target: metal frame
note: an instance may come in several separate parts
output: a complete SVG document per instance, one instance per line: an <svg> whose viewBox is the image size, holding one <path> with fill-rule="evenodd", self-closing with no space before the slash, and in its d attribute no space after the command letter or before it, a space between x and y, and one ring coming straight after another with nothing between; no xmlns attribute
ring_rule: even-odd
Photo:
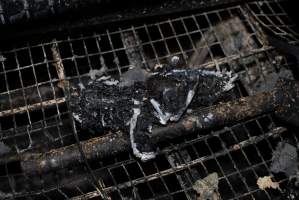
<svg viewBox="0 0 299 200"><path fill-rule="evenodd" d="M71 85L84 84L89 80L88 71L106 66L110 75L119 76L131 66L139 64L148 68L165 63L173 56L179 56L183 66L187 65L189 57L207 50L208 59L197 67L224 70L231 70L250 80L252 76L250 73L251 61L257 65L263 81L269 70L273 72L292 67L292 63L267 44L263 29L277 30L272 32L293 43L298 41L298 35L281 5L283 1L248 2L245 7L235 6L201 13L161 19L148 23L132 25L128 28L121 28L117 30L85 33L74 35L62 34L46 41L25 41L25 45L14 41L0 53L7 59L0 63L0 101L7 103L0 107L0 133L1 141L11 148L17 157L21 152L44 152L51 149L77 143L102 134L98 133L87 135L72 129L73 120L68 109L66 92L63 84L70 83ZM277 193L268 190L264 191L257 188L256 181L258 177L272 175L269 169L272 154L277 143L286 138L297 143L297 136L286 127L281 127L271 113L218 130L211 130L197 133L187 138L179 138L160 145L157 159L143 163L134 158L130 152L101 161L88 161L82 157L83 164L69 169L63 169L37 177L22 173L15 162L0 166L0 185L6 185L7 198L24 199L98 199L103 193L113 199L195 199L195 192L192 188L193 182L215 171L219 174L219 193L223 199L272 199ZM256 42L256 48L244 53L228 54L224 49L220 33L216 31L217 22L224 21L236 15L242 22L252 40ZM237 96L246 96L242 89L242 83L237 83ZM216 38L211 43L206 34L212 34ZM287 181L286 177L275 180L281 182ZM204 41L203 46L197 46L199 40ZM270 69L265 67L265 63L272 63ZM266 18L270 22L266 24L262 18ZM63 70L57 70L57 62ZM267 10L273 13L260 12ZM95 181L87 176L92 175ZM256 12L255 5L260 11Z"/></svg>

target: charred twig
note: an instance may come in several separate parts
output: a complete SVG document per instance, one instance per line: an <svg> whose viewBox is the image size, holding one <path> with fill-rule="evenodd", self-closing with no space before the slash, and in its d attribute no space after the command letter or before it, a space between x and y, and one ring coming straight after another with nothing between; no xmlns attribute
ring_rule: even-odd
<svg viewBox="0 0 299 200"><path fill-rule="evenodd" d="M203 109L197 109L177 123L172 124L165 127L154 129L151 136L152 143L157 143L181 136L187 135L197 130L213 128L212 127L225 125L266 113L275 112L279 118L298 126L299 92L299 85L293 81L280 81L277 85L276 89L270 92L266 92L253 96L241 98L237 100L219 104ZM45 153L25 153L18 157L1 157L0 163L12 161L20 161L23 169L25 173L42 173L67 166L77 164L82 162L82 158L77 145L71 145L61 148L52 150ZM118 132L98 138L94 138L87 141L81 142L82 149L87 159L100 159L127 151L131 148L128 133Z"/></svg>
<svg viewBox="0 0 299 200"><path fill-rule="evenodd" d="M59 88L65 89L67 85L66 85L67 83L64 71L64 68L62 60L57 48L58 48L56 43L53 43L51 50L53 55L53 59L54 59L53 65L55 68L57 72L58 77L60 81L58 85Z"/></svg>
<svg viewBox="0 0 299 200"><path fill-rule="evenodd" d="M42 107L47 108L45 107L50 107L54 105L61 104L65 102L65 98L59 98L57 99L51 100L40 102L42 103L37 103L21 107L14 108L9 110L1 111L0 113L0 117L16 114L23 113L27 111L30 111L38 109Z"/></svg>
<svg viewBox="0 0 299 200"><path fill-rule="evenodd" d="M54 149L44 154L43 153L29 154L24 154L21 159L23 160L21 162L24 172L35 173L40 173L63 167L64 166L68 166L71 164L82 163L83 161L77 145L76 143L72 145L57 149ZM102 137L91 139L87 141L81 142L81 145L83 152L88 160L98 158L104 158L110 156L115 155L121 152L124 152L130 149L129 135L125 133L121 132L117 132L106 135Z"/></svg>
<svg viewBox="0 0 299 200"><path fill-rule="evenodd" d="M24 97L21 93L17 93L13 95L8 96L0 95L0 117L6 116L14 114L26 112L28 110L33 111L31 110L36 110L41 108L41 106L46 107L50 107L64 102L64 100L62 93L64 91L60 88L56 86L56 84L52 87L45 85L39 86L38 88L34 87L32 87L24 89L24 90L26 94L26 101L27 105L24 105ZM56 101L54 98L54 93L56 96ZM41 101L36 101L39 100Z"/></svg>

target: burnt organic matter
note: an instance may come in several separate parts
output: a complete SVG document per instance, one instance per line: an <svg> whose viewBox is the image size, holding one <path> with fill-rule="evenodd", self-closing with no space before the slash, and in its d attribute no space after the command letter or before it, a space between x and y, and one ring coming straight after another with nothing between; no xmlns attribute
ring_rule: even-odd
<svg viewBox="0 0 299 200"><path fill-rule="evenodd" d="M151 134L151 130L154 125L167 125L168 122L175 122L179 121L188 108L206 106L222 100L229 97L229 91L233 88L236 77L229 73L224 73L204 70L180 69L173 69L166 65L162 70L154 72L148 72L142 69L134 68L125 73L119 80L103 76L94 81L89 82L84 88L73 88L70 103L74 118L82 129L86 129L95 128L99 130L108 129L115 132L119 130L129 132L132 148L135 155L144 161L155 157L154 148L149 139ZM130 74L133 74L133 80Z"/></svg>

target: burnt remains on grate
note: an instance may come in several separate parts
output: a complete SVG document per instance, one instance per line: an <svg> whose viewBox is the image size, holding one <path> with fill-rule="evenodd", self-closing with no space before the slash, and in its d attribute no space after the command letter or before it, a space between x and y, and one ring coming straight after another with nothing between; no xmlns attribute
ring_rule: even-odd
<svg viewBox="0 0 299 200"><path fill-rule="evenodd" d="M217 181L209 180L213 186L212 198L233 199L271 199L284 195L291 200L291 196L288 183L288 175L271 172L272 153L283 140L292 145L298 144L297 138L292 128L280 122L272 111L221 127L211 128L158 143L156 159L141 163L128 149L128 142L119 143L120 153L113 153L113 146L109 147L102 159L92 159L84 152L91 151L96 154L92 144L100 140L108 145L116 137L122 138L122 132L114 133L109 130L93 128L86 130L74 125L74 117L69 107L69 87L85 88L90 81L106 76L118 79L132 66L139 66L148 70L158 69L174 62L177 67L189 67L193 69L211 70L224 72L231 71L239 76L231 95L232 100L273 90L278 78L291 78L298 76L292 72L297 62L268 45L265 33L271 32L280 39L294 43L298 42L298 34L283 8L285 1L260 1L201 13L197 13L167 18L151 19L115 30L97 31L73 35L61 34L46 41L30 39L24 46L24 41L3 47L0 58L0 132L1 136L0 149L0 199L73 199L110 197L116 199L200 199L198 190L194 190L196 183L200 184L217 173ZM33 169L36 173L26 173L26 164L19 160L33 160L30 154L42 158L49 153L60 153L56 150L64 150L66 155L76 152L77 162L66 165L63 158L50 160L55 169L43 170L48 165L41 162L39 167ZM279 183L282 190L274 189L261 190L256 183L259 177L271 176L275 182Z"/></svg>

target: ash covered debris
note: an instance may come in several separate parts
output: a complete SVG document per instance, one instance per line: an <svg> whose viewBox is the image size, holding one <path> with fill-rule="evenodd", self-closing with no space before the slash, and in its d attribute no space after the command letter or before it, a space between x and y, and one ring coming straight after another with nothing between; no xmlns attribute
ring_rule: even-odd
<svg viewBox="0 0 299 200"><path fill-rule="evenodd" d="M280 142L273 153L272 160L270 167L271 172L276 173L284 173L289 179L287 184L283 191L282 195L284 199L290 200L294 200L299 198L299 181L298 160L298 155L297 148L294 146L286 142Z"/></svg>
<svg viewBox="0 0 299 200"><path fill-rule="evenodd" d="M284 67L281 55L273 55L273 58L270 60L266 59L265 55L261 54L256 55L247 57L243 59L242 65L238 64L233 68L237 69L240 66L245 65L247 73L240 73L239 77L242 84L245 88L249 95L253 95L262 92L266 92L270 91L274 89L276 84L279 79L287 79L294 80L293 74L291 70ZM276 69L272 66L277 66L277 69Z"/></svg>
<svg viewBox="0 0 299 200"><path fill-rule="evenodd" d="M250 55L253 51L257 49L262 45L267 46L268 42L265 37L261 35L256 38L250 31L251 28L243 21L239 17L235 16L216 24L216 25L205 31L203 36L196 44L196 48L198 51L193 53L188 62L189 66L199 66L214 59L219 59L225 56L228 57L232 57L236 55L246 55L239 61L230 62L230 66L234 71L238 71L240 76L239 77L242 84L245 88L249 95L253 95L262 92L270 91L274 88L277 81L282 78L294 79L292 71L283 67L283 64L278 55L270 55L274 57L270 61L264 53L257 53ZM295 55L299 52L297 48L288 44L283 44L282 42L278 41L273 42L273 38L268 37L269 41L272 45L277 47ZM216 48L212 48L214 43L220 42L219 50ZM272 66L277 65L277 70ZM244 73L244 66L246 69L246 73ZM207 46L210 48L202 48Z"/></svg>
<svg viewBox="0 0 299 200"><path fill-rule="evenodd" d="M198 195L197 200L218 200L220 199L220 195L218 191L218 183L219 185L218 174L216 173L211 173L206 177L202 179L198 180L194 183L193 188L196 192Z"/></svg>
<svg viewBox="0 0 299 200"><path fill-rule="evenodd" d="M295 175L298 171L298 159L297 148L292 145L285 142L279 142L277 146L275 151L273 152L272 161L270 168L270 169L273 173L277 173L281 172L286 174L287 176L291 176Z"/></svg>
<svg viewBox="0 0 299 200"><path fill-rule="evenodd" d="M273 179L269 176L265 176L263 177L259 177L257 181L257 183L258 187L262 190L264 190L268 189L268 188L281 190L279 185L280 184L272 180Z"/></svg>
<svg viewBox="0 0 299 200"><path fill-rule="evenodd" d="M72 88L70 103L74 118L82 129L87 129L108 130L115 131L120 130L129 132L132 148L135 155L142 160L145 161L155 157L155 147L149 141L151 130L154 125L165 125L170 122L178 121L188 108L203 106L208 106L212 104L231 97L229 92L234 86L234 82L236 78L232 73L223 73L205 70L183 69L170 69L166 67L160 71L150 72L137 68L131 69L127 72L118 80L104 76L95 80L84 86L85 89Z"/></svg>
<svg viewBox="0 0 299 200"><path fill-rule="evenodd" d="M97 77L99 77L103 76L106 71L107 71L107 67L102 67L102 68L98 70L96 69L94 69L89 71L89 75L92 80L96 80Z"/></svg>
<svg viewBox="0 0 299 200"><path fill-rule="evenodd" d="M232 17L232 18L222 21L204 33L204 35L196 44L196 49L200 49L200 51L193 54L189 60L189 65L193 66L197 66L206 62L210 61L209 54L209 50L201 47L208 45L210 45L216 42L221 42L222 44L223 52L226 56L237 55L241 53L243 54L247 54L254 49L258 47L257 43L249 32L244 24L239 17ZM217 56L214 52L212 52L214 57Z"/></svg>

